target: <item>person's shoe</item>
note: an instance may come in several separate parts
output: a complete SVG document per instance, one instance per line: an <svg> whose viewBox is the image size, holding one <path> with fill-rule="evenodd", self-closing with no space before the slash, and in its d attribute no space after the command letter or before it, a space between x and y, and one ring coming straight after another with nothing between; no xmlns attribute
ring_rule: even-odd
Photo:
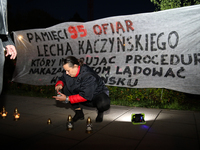
<svg viewBox="0 0 200 150"><path fill-rule="evenodd" d="M103 112L99 112L98 110L98 114L96 118L96 122L102 122L103 120Z"/></svg>
<svg viewBox="0 0 200 150"><path fill-rule="evenodd" d="M73 118L73 122L76 122L78 120L83 120L84 119L84 115L82 109L80 110L75 110L75 114Z"/></svg>

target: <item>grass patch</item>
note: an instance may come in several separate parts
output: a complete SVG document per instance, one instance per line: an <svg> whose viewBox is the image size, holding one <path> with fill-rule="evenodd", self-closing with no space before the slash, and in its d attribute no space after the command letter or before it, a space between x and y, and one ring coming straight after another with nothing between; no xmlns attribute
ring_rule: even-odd
<svg viewBox="0 0 200 150"><path fill-rule="evenodd" d="M110 92L111 104L112 105L128 106L133 107L157 108L164 109L183 110L187 110L200 111L200 95L195 95L182 93L174 91L163 89L133 89L117 87L108 87ZM18 83L8 82L4 87L4 94L14 95L25 96L35 97L52 98L55 94L54 85L40 86L29 85Z"/></svg>

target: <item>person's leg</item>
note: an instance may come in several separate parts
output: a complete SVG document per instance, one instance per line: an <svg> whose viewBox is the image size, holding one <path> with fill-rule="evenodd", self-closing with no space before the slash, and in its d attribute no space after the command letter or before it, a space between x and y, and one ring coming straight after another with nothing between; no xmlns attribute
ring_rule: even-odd
<svg viewBox="0 0 200 150"><path fill-rule="evenodd" d="M80 107L79 103L74 103L76 104L71 104L75 112L75 114L72 119L73 119L73 122L76 122L78 120L83 120L84 118L84 114L81 107ZM67 88L65 87L63 88L63 92L66 96L70 96L71 94Z"/></svg>
<svg viewBox="0 0 200 150"><path fill-rule="evenodd" d="M88 101L83 103L80 104L82 104L89 107L96 107L98 111L98 114L96 118L96 122L102 122L103 120L103 112L109 109L110 107L110 99L108 95L104 93L102 93L98 95L93 98L92 101Z"/></svg>
<svg viewBox="0 0 200 150"><path fill-rule="evenodd" d="M110 99L108 95L104 93L103 93L99 94L99 95L95 97L94 101L98 111L98 114L96 118L96 122L102 122L103 120L103 112L109 109L110 107Z"/></svg>
<svg viewBox="0 0 200 150"><path fill-rule="evenodd" d="M96 106L98 111L105 111L109 109L110 107L110 99L108 95L104 93L102 93L98 95L93 98L94 102L94 103Z"/></svg>
<svg viewBox="0 0 200 150"><path fill-rule="evenodd" d="M73 109L75 110L75 114L72 119L73 119L73 122L75 122L79 120L83 120L84 118L84 114L82 108L78 107L80 108Z"/></svg>

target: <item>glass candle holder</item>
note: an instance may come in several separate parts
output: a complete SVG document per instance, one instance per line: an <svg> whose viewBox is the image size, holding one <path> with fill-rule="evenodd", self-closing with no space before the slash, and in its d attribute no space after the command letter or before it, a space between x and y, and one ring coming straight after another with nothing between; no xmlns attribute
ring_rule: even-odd
<svg viewBox="0 0 200 150"><path fill-rule="evenodd" d="M50 118L47 120L47 124L52 124L52 122Z"/></svg>
<svg viewBox="0 0 200 150"><path fill-rule="evenodd" d="M72 131L74 127L72 119L72 117L73 116L69 115L67 121L67 129L68 131Z"/></svg>
<svg viewBox="0 0 200 150"><path fill-rule="evenodd" d="M2 118L5 119L6 118L8 113L6 111L5 107L3 105L2 111L0 113Z"/></svg>
<svg viewBox="0 0 200 150"><path fill-rule="evenodd" d="M88 117L86 124L86 133L90 134L91 132L92 134L93 128L92 130L93 126L92 128L92 122L90 117Z"/></svg>
<svg viewBox="0 0 200 150"><path fill-rule="evenodd" d="M14 120L17 121L20 119L20 113L19 113L17 108L15 108L14 111L13 117L14 115Z"/></svg>

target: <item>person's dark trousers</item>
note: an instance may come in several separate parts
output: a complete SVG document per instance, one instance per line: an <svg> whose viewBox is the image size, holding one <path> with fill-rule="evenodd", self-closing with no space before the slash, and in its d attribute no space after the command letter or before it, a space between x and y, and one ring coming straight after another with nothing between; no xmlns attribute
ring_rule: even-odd
<svg viewBox="0 0 200 150"><path fill-rule="evenodd" d="M85 106L92 107L93 107L97 108L98 112L97 119L96 117L96 122L102 122L103 118L103 112L109 109L110 107L110 99L108 95L103 92L97 95L90 101L89 100L85 102L80 103ZM78 107L79 109L80 107L79 103L73 103L75 104L71 104L75 111ZM63 92L65 95L70 96L71 94L67 89L66 87L65 89L64 87ZM80 113L82 112L76 111L76 113Z"/></svg>
<svg viewBox="0 0 200 150"><path fill-rule="evenodd" d="M85 102L82 102L81 104L85 106L92 107L96 107L99 112L103 112L109 109L110 107L110 99L108 95L107 95L103 92L101 93L96 96L90 101L89 100ZM76 104L72 104L73 108L75 109L80 107L79 104L79 103L74 103Z"/></svg>
<svg viewBox="0 0 200 150"><path fill-rule="evenodd" d="M5 59L3 45L1 39L0 40L0 95L2 93L3 81L3 77L4 65Z"/></svg>
<svg viewBox="0 0 200 150"><path fill-rule="evenodd" d="M3 93L4 95L2 88L3 90L3 82L4 68L4 64L5 60L4 51L1 39L0 40L0 111L4 105L5 107L5 99Z"/></svg>

